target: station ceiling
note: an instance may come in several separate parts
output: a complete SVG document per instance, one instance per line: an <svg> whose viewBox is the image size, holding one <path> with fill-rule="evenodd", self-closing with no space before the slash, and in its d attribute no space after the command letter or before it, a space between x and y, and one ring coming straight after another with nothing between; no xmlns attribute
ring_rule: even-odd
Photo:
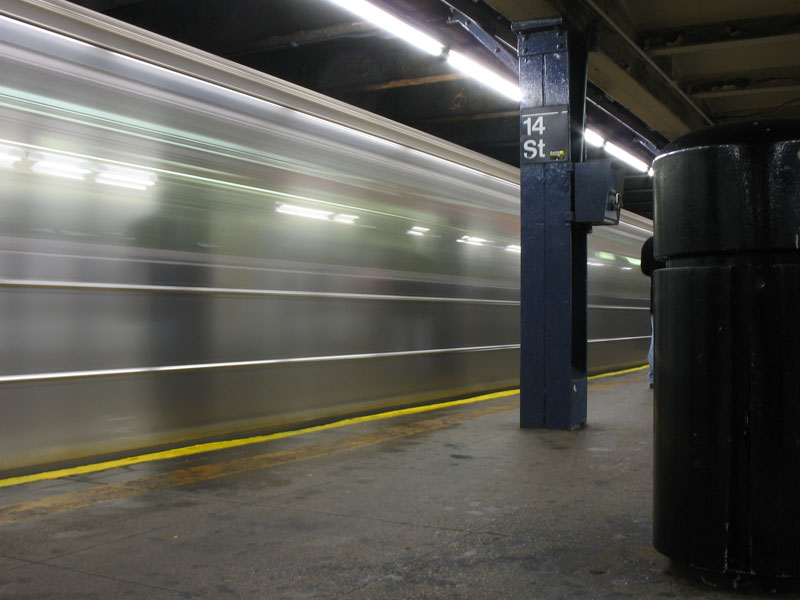
<svg viewBox="0 0 800 600"><path fill-rule="evenodd" d="M589 61L588 118L591 127L648 162L668 142L688 132L713 124L778 117L800 117L800 2L792 0L372 0L392 12L419 25L455 49L461 50L512 79L516 77L497 56L505 52L514 53L516 36L511 30L511 22L564 15L580 29L593 32ZM422 53L324 0L73 0L86 7L290 81L449 140L510 164L518 164L519 142L518 107L516 103L453 70L445 61ZM626 194L626 207L650 217L653 212L647 177L628 182L639 193ZM485 32L494 45L481 44L475 32Z"/></svg>

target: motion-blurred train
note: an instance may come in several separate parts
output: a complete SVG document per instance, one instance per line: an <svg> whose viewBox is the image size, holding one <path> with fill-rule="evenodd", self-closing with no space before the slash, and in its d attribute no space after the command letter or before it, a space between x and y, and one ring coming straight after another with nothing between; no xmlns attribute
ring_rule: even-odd
<svg viewBox="0 0 800 600"><path fill-rule="evenodd" d="M0 11L0 471L197 439L290 426L302 422L516 386L519 380L519 170L387 120L59 0L5 0ZM643 364L649 340L648 283L638 269L640 247L651 228L650 221L625 213L622 225L594 230L589 247L590 372Z"/></svg>

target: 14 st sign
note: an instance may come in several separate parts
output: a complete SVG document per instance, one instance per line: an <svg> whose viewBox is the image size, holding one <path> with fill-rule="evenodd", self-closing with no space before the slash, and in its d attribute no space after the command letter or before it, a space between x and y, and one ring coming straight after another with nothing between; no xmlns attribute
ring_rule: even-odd
<svg viewBox="0 0 800 600"><path fill-rule="evenodd" d="M555 106L522 110L520 115L521 121L521 163L537 163L569 160L569 115L567 106Z"/></svg>

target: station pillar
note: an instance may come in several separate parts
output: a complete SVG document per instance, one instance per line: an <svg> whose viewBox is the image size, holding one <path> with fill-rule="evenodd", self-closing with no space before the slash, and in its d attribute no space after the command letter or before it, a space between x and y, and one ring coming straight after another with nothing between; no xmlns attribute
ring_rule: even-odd
<svg viewBox="0 0 800 600"><path fill-rule="evenodd" d="M587 235L591 225L576 222L574 207L574 165L582 159L588 53L585 37L572 29L560 18L514 23L514 30L518 33L519 76L522 95L520 116L521 216L521 364L520 425L527 428L576 429L585 425L587 410Z"/></svg>

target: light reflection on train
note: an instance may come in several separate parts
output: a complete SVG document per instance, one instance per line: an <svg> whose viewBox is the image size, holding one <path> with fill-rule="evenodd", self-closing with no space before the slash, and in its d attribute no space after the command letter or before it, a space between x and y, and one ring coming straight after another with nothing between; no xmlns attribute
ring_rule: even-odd
<svg viewBox="0 0 800 600"><path fill-rule="evenodd" d="M190 57L182 45L167 46L125 25L106 26L102 47L116 39L117 53L69 36L71 18L78 28L83 8L58 18L60 34L48 33L50 11L30 25L29 3L6 2L0 12L0 175L0 311L0 470L216 436L282 427L302 422L516 386L519 378L519 171L441 141L208 56ZM639 272L637 256L650 222L628 214L619 227L597 229L589 241L590 372L642 364L649 340L648 285ZM159 67L125 55L160 52Z"/></svg>

